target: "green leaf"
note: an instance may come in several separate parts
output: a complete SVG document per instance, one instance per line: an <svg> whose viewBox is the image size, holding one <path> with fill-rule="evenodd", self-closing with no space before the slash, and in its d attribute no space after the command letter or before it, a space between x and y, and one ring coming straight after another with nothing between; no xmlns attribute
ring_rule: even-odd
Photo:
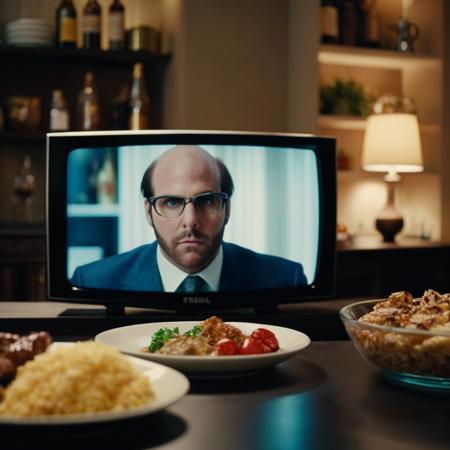
<svg viewBox="0 0 450 450"><path fill-rule="evenodd" d="M201 326L200 325L196 325L191 329L185 332L184 335L186 336L190 336L195 337L199 336L202 330Z"/></svg>
<svg viewBox="0 0 450 450"><path fill-rule="evenodd" d="M171 339L180 335L178 326L172 329L168 328L162 328L156 331L152 336L151 341L149 347L149 351L153 353L160 349L165 343Z"/></svg>

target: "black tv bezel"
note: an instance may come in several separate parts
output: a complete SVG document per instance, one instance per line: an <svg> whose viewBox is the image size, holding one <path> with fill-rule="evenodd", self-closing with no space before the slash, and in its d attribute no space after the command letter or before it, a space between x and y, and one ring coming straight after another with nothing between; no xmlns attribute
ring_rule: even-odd
<svg viewBox="0 0 450 450"><path fill-rule="evenodd" d="M47 134L46 157L46 217L47 259L47 291L49 300L83 304L97 304L115 308L127 306L169 310L173 309L194 310L200 308L210 310L235 309L253 307L271 307L276 305L331 298L334 294L335 281L336 227L336 147L334 138L300 134L270 133L227 132L172 130L152 131L68 132ZM73 289L67 278L66 269L67 249L67 156L73 149L82 148L114 147L136 145L159 145L163 144L230 145L305 148L312 150L316 155L318 167L320 206L320 226L316 277L313 284L306 286L253 291L245 291L215 292L190 295L179 293L148 292L95 289Z"/></svg>

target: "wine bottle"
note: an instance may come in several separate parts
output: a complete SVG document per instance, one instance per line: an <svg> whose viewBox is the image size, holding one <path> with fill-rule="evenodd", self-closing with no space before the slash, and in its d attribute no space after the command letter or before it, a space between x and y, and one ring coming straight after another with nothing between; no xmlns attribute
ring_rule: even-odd
<svg viewBox="0 0 450 450"><path fill-rule="evenodd" d="M320 13L321 41L322 43L327 44L338 44L339 40L338 13L337 5L335 0L322 0L321 4Z"/></svg>
<svg viewBox="0 0 450 450"><path fill-rule="evenodd" d="M124 27L125 10L123 5L120 0L114 0L110 6L109 11L108 21L109 41L109 50L117 50L124 49L125 45L125 25Z"/></svg>
<svg viewBox="0 0 450 450"><path fill-rule="evenodd" d="M88 49L99 49L101 45L101 7L97 1L98 0L88 0L83 11L82 25L83 43L83 48Z"/></svg>
<svg viewBox="0 0 450 450"><path fill-rule="evenodd" d="M348 46L355 46L357 43L357 23L358 17L357 4L357 0L342 0L340 4L339 17L339 28L340 44Z"/></svg>
<svg viewBox="0 0 450 450"><path fill-rule="evenodd" d="M84 85L78 97L77 110L77 128L80 130L98 130L100 122L100 113L97 92L94 83L94 78L92 72L86 72L85 77Z"/></svg>
<svg viewBox="0 0 450 450"><path fill-rule="evenodd" d="M64 97L62 90L54 89L52 96L52 102L50 112L50 130L55 131L64 131L69 129L69 114Z"/></svg>
<svg viewBox="0 0 450 450"><path fill-rule="evenodd" d="M74 6L72 0L62 0L56 11L56 48L76 48L77 38L77 14Z"/></svg>
<svg viewBox="0 0 450 450"><path fill-rule="evenodd" d="M381 45L378 19L377 6L376 4L377 0L362 0L361 8L365 14L364 19L365 28L364 37L364 42L361 44L366 47L379 48Z"/></svg>
<svg viewBox="0 0 450 450"><path fill-rule="evenodd" d="M116 201L116 178L113 159L112 150L108 149L104 160L103 165L98 174L97 181L97 202L103 204L114 204Z"/></svg>
<svg viewBox="0 0 450 450"><path fill-rule="evenodd" d="M149 97L148 97L143 74L143 63L135 63L133 69L133 78L130 97L129 110L129 129L134 130L149 129Z"/></svg>

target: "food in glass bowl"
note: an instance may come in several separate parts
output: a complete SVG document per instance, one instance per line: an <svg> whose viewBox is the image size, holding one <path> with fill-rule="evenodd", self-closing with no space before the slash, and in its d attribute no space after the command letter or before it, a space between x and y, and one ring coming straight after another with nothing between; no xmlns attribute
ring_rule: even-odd
<svg viewBox="0 0 450 450"><path fill-rule="evenodd" d="M178 327L172 328L162 328L158 330L152 335L150 344L142 350L145 352L169 355L193 355L197 356L212 355L220 356L233 355L247 355L269 353L276 352L279 348L279 344L275 334L265 328L257 328L248 336L243 333L240 329L232 325L224 323L221 319L215 316L211 316L183 334L180 334Z"/></svg>
<svg viewBox="0 0 450 450"><path fill-rule="evenodd" d="M414 299L410 293L405 291L391 294L387 300L362 301L347 306L341 309L340 316L348 333L358 350L370 361L378 366L393 380L425 387L450 389L450 294L441 294L433 290L426 290L421 299Z"/></svg>

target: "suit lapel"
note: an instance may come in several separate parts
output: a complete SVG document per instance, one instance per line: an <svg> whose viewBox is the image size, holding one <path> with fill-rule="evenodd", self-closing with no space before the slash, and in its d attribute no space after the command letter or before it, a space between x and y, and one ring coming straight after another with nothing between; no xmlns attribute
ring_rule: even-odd
<svg viewBox="0 0 450 450"><path fill-rule="evenodd" d="M138 256L129 267L128 272L123 283L124 289L130 290L147 291L163 291L162 283L156 259L156 253L157 243L153 242L152 244L145 246Z"/></svg>
<svg viewBox="0 0 450 450"><path fill-rule="evenodd" d="M225 290L241 290L249 283L248 276L249 272L249 268L244 268L245 264L244 261L240 261L238 256L232 245L228 244L224 242L223 245L224 256L220 280L220 291Z"/></svg>

